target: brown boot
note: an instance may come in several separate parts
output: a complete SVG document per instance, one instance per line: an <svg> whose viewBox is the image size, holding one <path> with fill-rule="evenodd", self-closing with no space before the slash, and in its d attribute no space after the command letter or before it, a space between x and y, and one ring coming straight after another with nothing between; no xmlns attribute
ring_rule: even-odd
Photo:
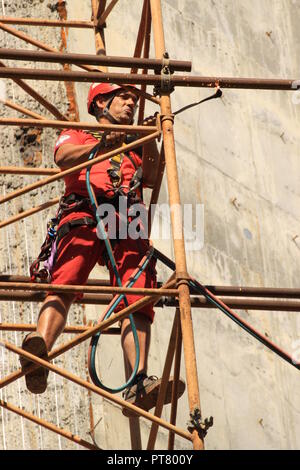
<svg viewBox="0 0 300 470"><path fill-rule="evenodd" d="M152 376L148 377L144 374L136 376L137 382L126 389L123 393L123 399L132 404L143 409L143 410L148 411L156 405L162 379ZM167 404L171 402L172 392L172 387L174 378L170 377L167 385L167 389L164 404ZM180 378L178 382L177 394L179 399L185 391L185 382ZM123 408L122 412L125 417L132 417L137 416L134 412L126 408Z"/></svg>
<svg viewBox="0 0 300 470"><path fill-rule="evenodd" d="M39 394L44 393L47 387L47 379L49 372L49 370L42 367L38 367L38 368L31 372L25 375L26 386L29 391L35 394ZM47 348L45 342L43 338L40 334L36 332L32 332L25 337L22 344L22 349L47 361L48 357L48 353ZM20 361L23 373L28 367L34 363L28 359L24 357L20 356Z"/></svg>

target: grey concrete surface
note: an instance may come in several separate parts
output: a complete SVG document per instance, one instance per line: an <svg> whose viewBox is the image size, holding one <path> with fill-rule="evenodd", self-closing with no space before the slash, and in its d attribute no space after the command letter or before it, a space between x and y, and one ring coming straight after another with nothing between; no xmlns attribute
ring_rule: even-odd
<svg viewBox="0 0 300 470"><path fill-rule="evenodd" d="M180 115L176 120L175 131L182 204L204 205L204 247L200 250L187 252L188 270L194 277L207 284L277 287L299 287L300 231L300 194L299 131L300 108L295 92L224 90L223 99L204 104ZM214 424L205 441L207 449L298 449L300 445L300 376L298 371L251 338L217 310L194 310L193 317L201 402L203 417L214 416ZM300 0L235 1L231 0L162 0L167 50L172 58L192 60L194 75L272 78L299 78L299 38ZM88 439L91 431L90 408L92 404L96 442L100 447L110 449L130 449L129 425L118 407L50 374L49 388L43 396L34 397L26 391L23 379L0 391L0 397L37 414ZM54 212L48 210L0 231L1 269L5 273L25 274L44 237L47 217ZM0 449L76 449L72 443L7 412L0 410ZM17 129L4 127L1 131L1 164L40 166L54 166L52 152L57 132L45 129L27 150L22 151L27 133L19 135ZM109 55L133 55L142 0L121 0L111 14L106 29L107 51ZM300 328L299 314L282 312L257 312L244 310L239 312L242 317L288 351L297 353ZM161 375L174 314L173 309L158 310L152 329L152 342L149 360L149 373ZM98 368L104 381L116 387L123 379L123 360L118 338L103 338L98 353ZM47 0L9 3L2 0L2 12L8 15L58 18L57 11L51 11ZM61 183L0 206L1 219L49 199L62 191ZM0 322L35 322L39 306L9 302L0 304ZM68 30L67 51L92 53L94 49L93 33L88 31ZM55 362L82 376L86 376L87 345L83 345ZM34 82L34 86L66 112L68 107L64 83ZM206 89L178 88L172 96L173 110L208 96L211 91ZM58 48L62 45L58 29L17 27ZM90 19L90 1L68 0L66 6L69 19ZM92 306L76 307L70 312L70 324L98 318L101 309ZM7 93L10 99L42 113L41 107L28 98L11 82L7 80ZM3 175L0 180L2 195L36 179L32 177L13 178ZM89 119L85 106L88 84L76 84L76 90L81 120ZM17 367L17 358L0 349L1 377ZM180 399L177 425L184 429L189 417L187 395ZM0 47L32 47L4 33L0 30ZM173 256L170 241L156 239L154 244L168 255ZM145 448L150 424L141 419L141 440ZM23 334L0 333L0 337L20 344ZM156 449L166 448L167 432L160 431ZM161 204L168 201L167 182L164 178L160 199ZM158 264L158 278L164 281L170 273L167 269ZM191 447L186 441L176 438L176 449L187 449ZM108 275L97 267L91 275L99 278ZM1 117L17 113L0 106ZM162 416L168 419L170 409L167 405ZM147 107L147 115L157 109L151 105ZM181 376L185 377L184 359Z"/></svg>

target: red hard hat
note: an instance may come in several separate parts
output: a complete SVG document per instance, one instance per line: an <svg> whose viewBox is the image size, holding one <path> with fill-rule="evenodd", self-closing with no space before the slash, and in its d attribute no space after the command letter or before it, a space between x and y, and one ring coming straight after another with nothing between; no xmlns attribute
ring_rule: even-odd
<svg viewBox="0 0 300 470"><path fill-rule="evenodd" d="M124 86L110 83L93 83L90 88L89 91L87 101L87 107L89 114L94 115L93 108L92 104L96 96L100 95L109 94L113 92L123 88L123 87ZM136 86L132 84L125 85L131 87L136 88Z"/></svg>

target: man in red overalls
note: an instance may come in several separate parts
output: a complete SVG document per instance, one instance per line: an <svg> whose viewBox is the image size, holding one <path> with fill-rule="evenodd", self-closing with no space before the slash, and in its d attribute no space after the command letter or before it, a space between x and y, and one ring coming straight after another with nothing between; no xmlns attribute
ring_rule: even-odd
<svg viewBox="0 0 300 470"><path fill-rule="evenodd" d="M105 244L97 236L95 219L91 206L87 203L75 205L75 210L67 210L61 218L58 229L58 244L55 262L51 274L51 284L80 285L85 284L91 271L97 262L102 265L107 264L112 285L118 285L110 262L105 261ZM98 201L116 204L120 194L129 199L131 183L138 167L143 166L143 186L153 187L156 177L158 158L156 143L152 142L143 147L143 159L135 151L120 155L118 167L112 159L93 165L90 174L90 181ZM137 95L128 88L113 84L95 83L90 88L88 98L88 112L96 117L99 124L132 124L138 100ZM24 339L22 347L31 353L45 358L65 326L69 309L76 296L72 294L48 294L40 311L36 332L30 334ZM147 376L147 361L150 342L150 329L154 316L153 305L147 306L133 314L140 346L140 361L134 384L126 390L124 396L126 400L148 410L155 406L160 380ZM55 146L55 163L63 170L87 161L91 151L99 141L95 135L86 131L70 129L62 132ZM138 265L149 246L149 240L140 238L135 240L129 237L117 241L113 246L114 255L123 286ZM64 201L71 204L77 203L88 198L86 183L86 169L65 177L65 189ZM135 347L128 317L121 322L121 341L127 365L126 376L131 376L135 362ZM42 367L25 376L27 388L33 393L42 393L46 390L48 371ZM134 287L156 288L155 260L151 259L146 269L135 283ZM126 136L121 132L110 132L105 139L105 147L112 149L120 147ZM129 305L141 298L135 295L126 295ZM170 402L172 380L169 380L166 402ZM25 358L21 358L21 363L24 370L30 363ZM139 200L141 196L140 187L135 190L135 200ZM184 383L180 382L179 395L183 393ZM121 310L125 306L123 300L115 311ZM102 148L98 154L107 152L107 148Z"/></svg>

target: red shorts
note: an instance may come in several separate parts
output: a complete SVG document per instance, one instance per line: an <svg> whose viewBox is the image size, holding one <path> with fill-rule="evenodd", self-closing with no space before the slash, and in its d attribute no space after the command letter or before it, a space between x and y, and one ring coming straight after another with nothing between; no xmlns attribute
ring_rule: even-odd
<svg viewBox="0 0 300 470"><path fill-rule="evenodd" d="M82 225L74 228L60 240L54 266L52 270L52 284L73 285L85 285L90 273L96 264L105 265L105 260L103 256L106 252L105 243L97 237L96 231L96 227L86 226ZM128 239L118 241L113 248L114 255L122 284L124 285L136 268L149 247L149 241L142 239L134 240L127 238ZM156 260L152 258L146 268L135 283L133 287L144 288L153 288L157 287L155 266ZM147 316L152 322L154 317L153 305L151 304L141 308L138 312ZM111 285L118 286L114 272L109 263L108 263ZM126 297L129 305L135 302L143 296L129 295L127 293ZM115 310L115 312L125 308L124 300L123 299Z"/></svg>

